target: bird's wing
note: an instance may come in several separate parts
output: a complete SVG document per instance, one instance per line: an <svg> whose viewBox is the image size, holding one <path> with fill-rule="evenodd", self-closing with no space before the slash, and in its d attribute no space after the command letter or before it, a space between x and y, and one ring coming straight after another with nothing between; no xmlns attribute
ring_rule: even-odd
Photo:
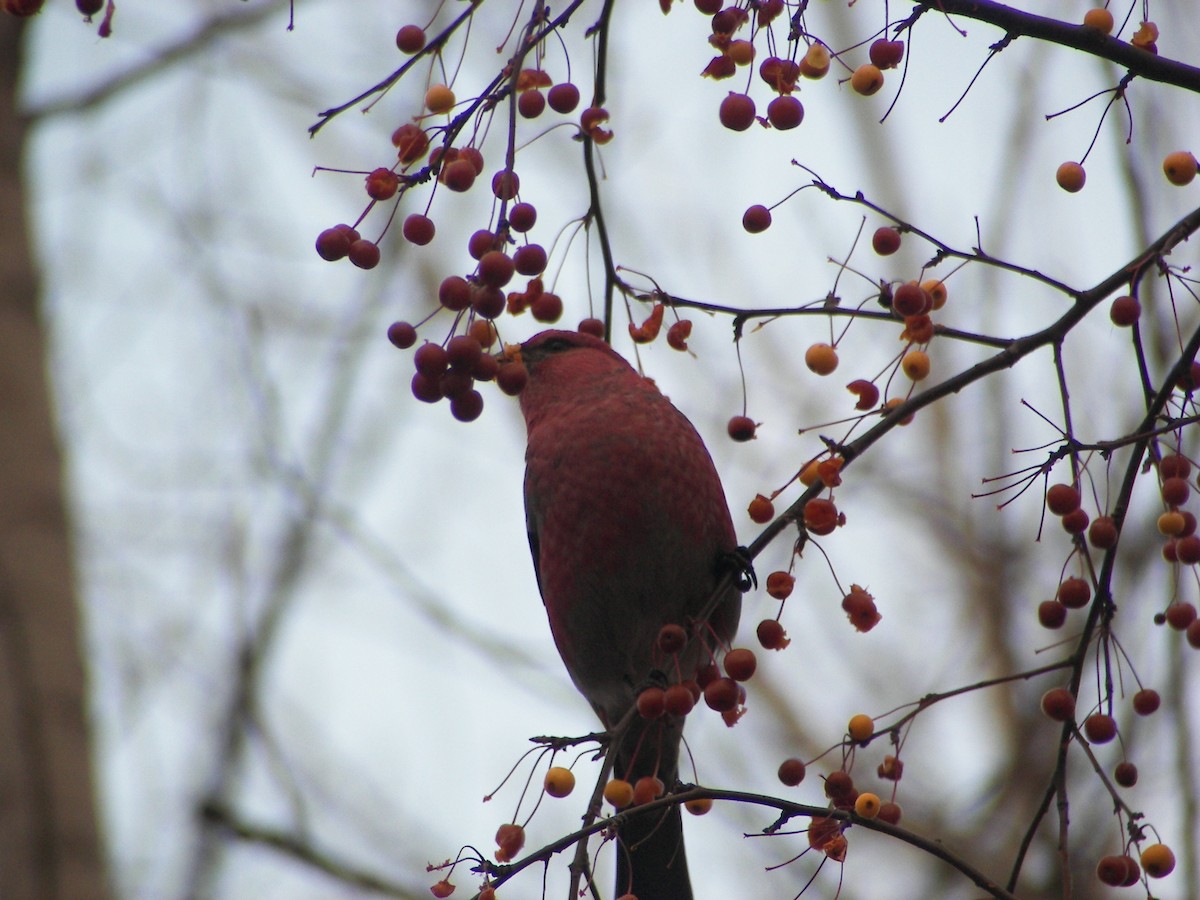
<svg viewBox="0 0 1200 900"><path fill-rule="evenodd" d="M541 576L539 526L535 511L531 509L528 485L528 473L526 474L525 497L527 532L535 575L539 590L539 594L544 598L544 593Z"/></svg>

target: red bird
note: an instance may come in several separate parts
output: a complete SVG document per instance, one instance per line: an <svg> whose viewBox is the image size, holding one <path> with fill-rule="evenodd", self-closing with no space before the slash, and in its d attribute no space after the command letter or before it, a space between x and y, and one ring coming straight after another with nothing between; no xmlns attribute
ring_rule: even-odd
<svg viewBox="0 0 1200 900"><path fill-rule="evenodd" d="M581 333L547 330L522 345L521 356L530 376L519 400L527 427L525 506L533 564L555 642L572 680L608 729L619 725L655 672L672 682L689 679L736 632L741 606L740 588L732 583L706 624L696 620L730 567L744 571L721 482L702 439L684 415L604 341ZM633 893L640 900L689 900L692 896L682 838L682 820L677 804L661 815L634 816L620 827L616 894ZM638 717L615 749L613 776L632 781L655 774L669 789L677 780L682 718L666 716L650 721ZM664 624L679 624L696 636L677 660L658 651L656 641Z"/></svg>

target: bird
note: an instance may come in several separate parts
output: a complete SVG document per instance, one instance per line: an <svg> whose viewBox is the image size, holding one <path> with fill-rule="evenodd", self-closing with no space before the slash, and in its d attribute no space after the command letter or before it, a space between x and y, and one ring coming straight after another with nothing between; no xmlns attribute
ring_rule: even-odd
<svg viewBox="0 0 1200 900"><path fill-rule="evenodd" d="M607 729L614 729L634 709L639 691L652 682L685 682L732 640L740 617L742 578L727 578L731 565L740 576L749 568L740 552L722 483L704 442L690 421L647 379L601 338L578 332L549 329L522 343L519 355L529 377L518 398L528 432L524 494L527 527L536 579L556 646L571 679ZM617 895L633 894L639 900L690 900L693 896L684 848L680 809L677 803L662 812L618 819ZM683 718L667 715L650 721L635 715L613 748L613 776L631 781L654 775L669 789L676 784ZM656 650L658 635L665 625L683 626L694 639L673 659ZM707 620L699 619L706 607L713 609Z"/></svg>

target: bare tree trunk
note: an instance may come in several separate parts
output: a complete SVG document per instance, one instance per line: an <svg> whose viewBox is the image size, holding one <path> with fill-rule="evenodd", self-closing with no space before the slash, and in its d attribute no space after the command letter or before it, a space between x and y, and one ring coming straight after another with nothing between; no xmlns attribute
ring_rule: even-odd
<svg viewBox="0 0 1200 900"><path fill-rule="evenodd" d="M26 128L17 113L17 85L21 64L21 20L0 15L0 343L0 897L88 900L109 895L93 786L86 692L61 462L46 373L46 344L37 304L38 284L31 253L21 175Z"/></svg>

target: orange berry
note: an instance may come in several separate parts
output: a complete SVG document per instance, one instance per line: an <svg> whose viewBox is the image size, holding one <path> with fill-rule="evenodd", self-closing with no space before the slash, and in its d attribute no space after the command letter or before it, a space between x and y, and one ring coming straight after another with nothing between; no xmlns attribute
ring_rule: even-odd
<svg viewBox="0 0 1200 900"><path fill-rule="evenodd" d="M1194 155L1187 151L1176 151L1167 155L1163 161L1163 170L1169 182L1178 186L1186 185L1194 179L1198 170L1198 162Z"/></svg>
<svg viewBox="0 0 1200 900"><path fill-rule="evenodd" d="M815 80L822 78L828 73L831 62L831 58L827 48L821 44L811 44L799 64L800 74L807 78Z"/></svg>
<svg viewBox="0 0 1200 900"><path fill-rule="evenodd" d="M874 732L874 722L872 718L864 714L857 714L850 718L847 728L847 731L852 741L860 743L868 741Z"/></svg>
<svg viewBox="0 0 1200 900"><path fill-rule="evenodd" d="M1086 180L1086 174L1083 166L1078 163L1069 161L1061 164L1056 171L1056 181L1063 190L1074 194L1083 188Z"/></svg>
<svg viewBox="0 0 1200 900"><path fill-rule="evenodd" d="M612 779L605 786L603 793L605 800L617 809L625 808L633 802L634 796L634 786L627 781L622 779Z"/></svg>
<svg viewBox="0 0 1200 900"><path fill-rule="evenodd" d="M752 521L758 524L764 524L770 521L774 516L774 509L773 504L770 499L759 493L749 504L747 512Z"/></svg>
<svg viewBox="0 0 1200 900"><path fill-rule="evenodd" d="M444 84L434 84L427 91L425 97L425 105L428 110L435 114L447 113L454 107L456 98L454 92Z"/></svg>
<svg viewBox="0 0 1200 900"><path fill-rule="evenodd" d="M941 309L945 304L948 298L948 290L942 281L934 279L930 279L925 281L921 282L921 286L931 298L932 302L932 308L935 310Z"/></svg>
<svg viewBox="0 0 1200 900"><path fill-rule="evenodd" d="M881 70L875 65L868 63L860 66L854 71L850 79L851 88L857 93L864 96L869 96L879 91L884 83L884 76Z"/></svg>
<svg viewBox="0 0 1200 900"><path fill-rule="evenodd" d="M810 532L819 536L831 534L835 528L842 524L842 517L838 512L835 505L830 499L816 498L806 504L803 512L804 526Z"/></svg>
<svg viewBox="0 0 1200 900"><path fill-rule="evenodd" d="M854 808L856 814L862 818L867 819L875 819L879 814L882 803L880 799L876 794L868 792L862 792L855 801Z"/></svg>
<svg viewBox="0 0 1200 900"><path fill-rule="evenodd" d="M1083 25L1087 27L1093 28L1105 34L1111 34L1114 24L1114 18L1111 12L1105 8L1094 8L1089 10L1084 14L1083 21Z"/></svg>
<svg viewBox="0 0 1200 900"><path fill-rule="evenodd" d="M884 408L885 414L900 406L905 402L902 398L895 397L887 400L884 404ZM901 418L898 423L901 427L911 424L915 416L915 412Z"/></svg>
<svg viewBox="0 0 1200 900"><path fill-rule="evenodd" d="M826 343L815 343L806 350L805 357L805 365L817 375L826 376L836 370L838 363L838 357L834 347Z"/></svg>
<svg viewBox="0 0 1200 900"><path fill-rule="evenodd" d="M1181 535L1186 529L1187 521L1182 513L1176 510L1172 510L1162 514L1158 517L1157 524L1158 531L1165 536L1172 537Z"/></svg>
<svg viewBox="0 0 1200 900"><path fill-rule="evenodd" d="M544 786L546 793L555 798L562 798L567 796L573 791L575 784L575 776L569 768L555 766L550 768L547 772L544 779Z"/></svg>
<svg viewBox="0 0 1200 900"><path fill-rule="evenodd" d="M726 50L726 54L737 66L744 66L749 64L753 61L755 54L755 48L752 42L744 39L737 39L730 42Z"/></svg>
<svg viewBox="0 0 1200 900"><path fill-rule="evenodd" d="M636 704L639 715L644 719L651 720L659 718L665 713L665 691L657 687L647 687L638 694Z"/></svg>
<svg viewBox="0 0 1200 900"><path fill-rule="evenodd" d="M636 806L648 803L662 796L665 792L664 782L653 776L643 776L637 780L634 786L633 804Z"/></svg>
<svg viewBox="0 0 1200 900"><path fill-rule="evenodd" d="M498 848L494 854L498 862L509 862L516 857L525 844L525 833L522 826L510 823L500 826L495 837Z"/></svg>
<svg viewBox="0 0 1200 900"><path fill-rule="evenodd" d="M697 798L685 802L684 806L689 813L693 815L700 816L707 814L712 808L713 802L711 798Z"/></svg>
<svg viewBox="0 0 1200 900"><path fill-rule="evenodd" d="M905 354L901 361L901 367L907 377L914 382L921 381L929 375L931 366L928 354L919 350L914 350Z"/></svg>
<svg viewBox="0 0 1200 900"><path fill-rule="evenodd" d="M1175 866L1175 856L1169 847L1163 844L1155 844L1146 848L1140 855L1141 865L1149 876L1155 878L1162 878L1170 874Z"/></svg>

